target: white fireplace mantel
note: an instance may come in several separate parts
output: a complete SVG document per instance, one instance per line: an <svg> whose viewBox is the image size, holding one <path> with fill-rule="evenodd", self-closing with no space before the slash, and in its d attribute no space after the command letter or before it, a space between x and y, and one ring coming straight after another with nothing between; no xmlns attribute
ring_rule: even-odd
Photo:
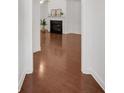
<svg viewBox="0 0 124 93"><path fill-rule="evenodd" d="M63 33L65 33L65 17L64 16L60 17L56 17L50 16L47 18L47 28L49 33L50 31L50 20L61 20L62 21L62 25Z"/></svg>

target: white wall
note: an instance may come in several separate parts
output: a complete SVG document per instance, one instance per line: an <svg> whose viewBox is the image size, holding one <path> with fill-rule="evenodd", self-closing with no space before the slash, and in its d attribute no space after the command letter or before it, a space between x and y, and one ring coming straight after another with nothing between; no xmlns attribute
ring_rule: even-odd
<svg viewBox="0 0 124 93"><path fill-rule="evenodd" d="M18 83L19 91L21 87L25 76L27 74L32 73L33 69L33 65L32 62L33 64L32 60L33 62L32 57L32 0L19 0L19 4L18 2L19 8L18 7L19 11L19 18L18 25L19 29L18 27L19 39L19 57L18 66L19 64L18 73Z"/></svg>
<svg viewBox="0 0 124 93"><path fill-rule="evenodd" d="M48 17L48 3L46 2L42 3L44 4L40 4L40 19L43 19ZM46 27L46 29L49 29L49 26L48 25ZM47 22L47 24L50 23L48 21L48 20L46 20ZM42 27L42 26L41 25L41 27Z"/></svg>
<svg viewBox="0 0 124 93"><path fill-rule="evenodd" d="M40 15L41 17L39 18L45 18L51 13L51 9L56 9L60 8L62 9L64 13L64 17L62 19L64 23L63 24L64 27L63 28L64 31L62 32L66 34L67 33L72 33L81 34L81 0L51 0L48 4L47 2L45 3L40 5ZM49 24L45 27L49 30L50 29L49 22L47 22ZM52 18L50 18L46 21L48 21ZM56 18L52 19L54 18L51 19L53 20ZM56 19L58 19L57 17Z"/></svg>
<svg viewBox="0 0 124 93"><path fill-rule="evenodd" d="M42 3L44 4L40 4L40 18L42 19L48 17L48 3Z"/></svg>
<svg viewBox="0 0 124 93"><path fill-rule="evenodd" d="M86 29L84 31L84 40L82 40L82 42L84 45L84 53L81 53L85 55L84 56L82 64L82 72L89 73L93 75L93 76L103 89L105 88L105 1L103 0L86 0L86 8L85 6L86 12L85 10L86 17L83 17L87 19L85 19ZM84 15L83 9L82 11L82 15Z"/></svg>
<svg viewBox="0 0 124 93"><path fill-rule="evenodd" d="M67 14L66 19L66 29L67 33L72 33L81 34L81 0L67 0L67 4L66 5L67 9L67 13L65 14Z"/></svg>
<svg viewBox="0 0 124 93"><path fill-rule="evenodd" d="M48 9L49 15L51 13L51 9L59 9L59 8L63 10L64 15L66 15L66 1L68 0L50 0L50 2L48 4Z"/></svg>
<svg viewBox="0 0 124 93"><path fill-rule="evenodd" d="M33 40L33 45L32 43L33 47L33 52L40 51L41 47L40 46L40 0L33 0L33 6L32 10L33 20L32 27L33 25L33 32L32 36Z"/></svg>
<svg viewBox="0 0 124 93"><path fill-rule="evenodd" d="M20 86L22 85L21 82L22 79L20 79L24 77L24 73L23 75L24 71L24 60L23 62L24 58L23 53L24 50L22 44L23 46L24 41L23 36L24 32L23 28L24 30L24 24L23 26L24 20L24 16L23 11L24 13L23 9L24 10L22 6L23 6L24 2L23 0L19 0L18 3L19 3L18 6L18 12L19 10L18 15L19 15L18 18L18 43L19 41L18 46L19 46L18 49L18 86L20 91Z"/></svg>

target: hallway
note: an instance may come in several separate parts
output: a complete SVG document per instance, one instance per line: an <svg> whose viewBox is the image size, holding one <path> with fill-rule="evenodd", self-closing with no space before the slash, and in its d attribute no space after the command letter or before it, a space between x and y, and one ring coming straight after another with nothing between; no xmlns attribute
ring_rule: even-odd
<svg viewBox="0 0 124 93"><path fill-rule="evenodd" d="M34 54L34 70L33 74L30 75L26 75L26 79L25 77L24 83L20 92L21 93L104 93L104 92L93 78L91 75L83 75L81 72L81 35L77 34L65 34L61 35L55 34L45 33L41 33L41 47L42 47L41 51L38 52Z"/></svg>

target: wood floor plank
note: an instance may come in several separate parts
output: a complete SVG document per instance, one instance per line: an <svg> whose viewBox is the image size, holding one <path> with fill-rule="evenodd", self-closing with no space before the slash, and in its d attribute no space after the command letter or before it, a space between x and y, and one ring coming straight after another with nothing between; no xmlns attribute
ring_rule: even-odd
<svg viewBox="0 0 124 93"><path fill-rule="evenodd" d="M29 75L26 75L26 77L20 93L104 93L104 92L91 75L86 75L81 73L81 35L77 34L70 34L62 35L46 33L41 33L41 47L42 47L41 51L38 52L34 54L34 70L33 74Z"/></svg>

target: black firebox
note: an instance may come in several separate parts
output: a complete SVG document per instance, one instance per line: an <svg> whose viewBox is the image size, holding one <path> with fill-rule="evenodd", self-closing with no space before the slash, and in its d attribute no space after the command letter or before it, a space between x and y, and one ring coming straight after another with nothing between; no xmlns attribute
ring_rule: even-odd
<svg viewBox="0 0 124 93"><path fill-rule="evenodd" d="M50 32L53 33L62 34L62 21L60 20L51 20L50 23Z"/></svg>

